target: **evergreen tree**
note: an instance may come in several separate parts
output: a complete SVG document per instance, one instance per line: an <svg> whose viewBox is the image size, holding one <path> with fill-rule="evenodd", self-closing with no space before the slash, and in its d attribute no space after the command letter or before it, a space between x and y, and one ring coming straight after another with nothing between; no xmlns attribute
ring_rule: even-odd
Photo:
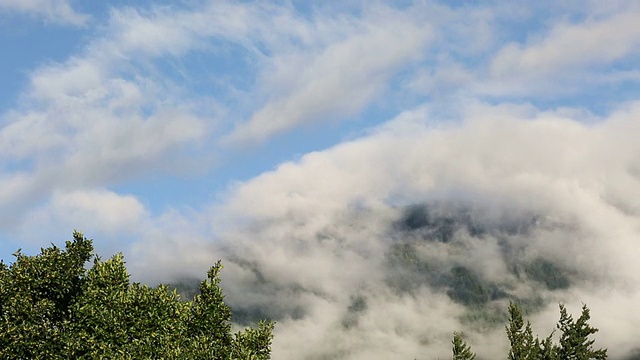
<svg viewBox="0 0 640 360"><path fill-rule="evenodd" d="M553 334L552 332L546 339L541 342L536 338L536 345L539 349L538 354L538 360L559 360L557 353L558 351L557 346L553 344L552 340Z"/></svg>
<svg viewBox="0 0 640 360"><path fill-rule="evenodd" d="M508 360L576 360L607 359L606 349L594 350L592 346L594 341L587 338L598 331L587 323L590 318L589 310L585 305L582 309L582 314L578 320L574 321L572 316L568 314L564 305L560 304L560 319L557 327L561 333L558 346L552 342L553 333L542 341L533 337L529 321L525 324L518 306L511 302L508 309L509 315L509 323L506 327L507 335L511 345L508 355Z"/></svg>
<svg viewBox="0 0 640 360"><path fill-rule="evenodd" d="M564 305L560 303L560 319L557 327L562 333L559 341L559 345L557 351L559 359L568 360L607 359L607 349L602 349L594 350L593 347L595 340L590 340L589 336L596 333L598 329L591 327L588 323L590 316L590 311L584 304L582 308L582 313L578 320L574 321L572 316L568 314Z"/></svg>
<svg viewBox="0 0 640 360"><path fill-rule="evenodd" d="M508 355L508 360L531 360L538 359L540 348L540 344L538 338L534 339L530 323L529 324L528 320L525 327L521 312L517 304L510 302L508 310L509 314L509 323L506 327L507 336L510 342L510 349Z"/></svg>
<svg viewBox="0 0 640 360"><path fill-rule="evenodd" d="M459 333L454 332L453 336L452 345L453 356L453 360L471 360L475 359L476 355L472 352L470 348L464 341Z"/></svg>

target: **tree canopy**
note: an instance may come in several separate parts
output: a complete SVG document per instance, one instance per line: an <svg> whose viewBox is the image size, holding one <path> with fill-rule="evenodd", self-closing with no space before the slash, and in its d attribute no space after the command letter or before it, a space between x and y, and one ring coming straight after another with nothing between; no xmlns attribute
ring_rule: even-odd
<svg viewBox="0 0 640 360"><path fill-rule="evenodd" d="M517 304L510 302L508 309L509 317L509 323L505 328L510 344L510 348L507 356L507 360L587 360L591 359L600 360L607 359L607 349L593 349L594 340L588 337L599 330L588 325L591 311L583 304L581 316L576 320L567 311L564 305L560 303L560 319L556 327L561 332L558 345L553 343L553 333L543 340L533 336L531 325L528 321L524 322L521 312ZM462 339L459 333L454 333L453 342L453 360L476 358L470 348Z"/></svg>
<svg viewBox="0 0 640 360"><path fill-rule="evenodd" d="M471 350L469 346L465 343L460 334L456 332L454 332L452 343L453 360L474 360L476 356Z"/></svg>
<svg viewBox="0 0 640 360"><path fill-rule="evenodd" d="M233 334L231 328L231 308L225 304L219 277L222 266L219 261L211 267L206 280L200 282L199 293L192 301L183 301L175 290L171 290L165 285L151 287L131 282L122 255L118 254L105 261L94 255L92 241L75 231L72 242L67 240L65 250L52 245L34 256L27 256L18 251L13 255L17 258L10 266L0 261L0 359L59 359L81 358L156 359L269 359L274 323L261 321L257 327ZM87 269L84 265L93 259L93 265Z"/></svg>
<svg viewBox="0 0 640 360"><path fill-rule="evenodd" d="M519 307L515 304L511 302L508 307L509 319L509 323L506 327L507 336L511 346L508 355L508 360L537 360L540 352L540 345L538 340L534 339L530 323L528 321L525 326Z"/></svg>

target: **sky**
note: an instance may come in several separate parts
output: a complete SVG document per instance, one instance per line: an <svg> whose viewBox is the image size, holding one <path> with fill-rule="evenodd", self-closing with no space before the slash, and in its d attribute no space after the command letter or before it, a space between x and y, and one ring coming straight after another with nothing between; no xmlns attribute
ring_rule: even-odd
<svg viewBox="0 0 640 360"><path fill-rule="evenodd" d="M389 351L412 358L429 351L446 354L450 332L465 325L455 318L464 310L425 287L420 298L395 295L377 287L381 259L389 244L389 228L404 206L432 201L470 201L491 213L537 213L560 225L529 238L527 251L543 254L582 274L580 283L565 292L548 294L549 305L533 322L554 318L558 299L574 307L586 301L599 321L603 342L616 357L633 350L638 314L627 314L640 299L640 273L636 260L640 251L640 39L640 5L635 1L566 1L560 2L498 1L135 1L0 0L0 258L10 262L18 247L27 253L70 239L75 228L94 240L95 249L104 258L122 251L134 279L152 283L178 276L199 276L219 258L227 263L229 299L239 302L263 301L266 293L251 292L252 276L238 259L254 264L284 289L296 285L309 290L299 299L282 298L305 309L307 316L285 318L276 329L274 359L315 358L331 343L342 359L388 359ZM356 287L369 296L368 318L359 325L367 337L334 331L333 322L350 300L345 291ZM493 265L495 247L462 242L477 257L478 272L504 280L505 270ZM490 355L483 332L468 329L470 342ZM396 321L395 331L386 331L387 321ZM431 257L444 249L427 249Z"/></svg>

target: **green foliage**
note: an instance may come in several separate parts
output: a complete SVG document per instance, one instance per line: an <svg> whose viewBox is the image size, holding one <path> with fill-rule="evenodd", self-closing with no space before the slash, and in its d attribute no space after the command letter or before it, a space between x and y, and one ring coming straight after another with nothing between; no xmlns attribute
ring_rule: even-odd
<svg viewBox="0 0 640 360"><path fill-rule="evenodd" d="M529 278L544 285L550 290L563 289L568 288L571 284L569 279L564 272L560 268L549 261L539 258L530 263L526 266L525 271Z"/></svg>
<svg viewBox="0 0 640 360"><path fill-rule="evenodd" d="M559 360L557 352L558 352L557 346L553 344L552 340L553 334L552 332L546 339L541 342L536 337L536 343L539 347L538 355L538 359L543 360Z"/></svg>
<svg viewBox="0 0 640 360"><path fill-rule="evenodd" d="M471 350L469 346L465 343L460 334L454 331L452 343L453 360L474 360L476 356Z"/></svg>
<svg viewBox="0 0 640 360"><path fill-rule="evenodd" d="M456 266L451 271L450 289L447 293L451 299L468 306L477 306L485 304L490 298L489 291L478 276L465 267L461 266Z"/></svg>
<svg viewBox="0 0 640 360"><path fill-rule="evenodd" d="M511 346L508 356L508 360L570 360L607 359L607 349L593 350L594 340L590 340L589 336L596 333L598 329L592 327L587 323L590 318L589 309L584 305L579 319L575 322L572 316L568 314L564 305L560 304L560 319L556 327L561 333L558 345L552 343L553 333L543 340L533 337L531 327L528 321L525 327L520 310L516 304L510 302L509 309L509 324L505 327Z"/></svg>
<svg viewBox="0 0 640 360"><path fill-rule="evenodd" d="M274 327L274 323L262 321L258 325L258 329L247 328L244 332L239 332L234 335L232 358L237 359L258 360L270 358L270 346L272 338L272 334Z"/></svg>
<svg viewBox="0 0 640 360"><path fill-rule="evenodd" d="M176 291L162 285L154 288L135 283L131 284L122 255L118 254L104 262L93 256L92 242L76 231L73 241L67 241L65 251L53 246L42 250L40 255L27 256L17 251L15 262L9 266L0 261L0 359L67 359L72 358L151 359L269 359L274 323L261 322L256 329L247 329L232 336L230 322L231 310L224 302L219 275L222 267L219 261L209 270L207 280L201 282L198 295L191 301L182 301ZM84 265L92 258L93 266L87 270Z"/></svg>
<svg viewBox="0 0 640 360"><path fill-rule="evenodd" d="M508 310L509 316L509 323L506 327L507 336L511 346L508 355L508 360L533 360L538 358L539 350L539 340L534 340L530 323L528 321L525 326L521 313L517 305L512 302L510 302Z"/></svg>
<svg viewBox="0 0 640 360"><path fill-rule="evenodd" d="M590 340L589 336L596 333L598 329L592 327L587 323L590 318L590 311L584 304L582 308L582 313L578 320L574 321L572 316L567 314L565 306L560 303L560 312L561 316L557 327L562 333L559 342L559 346L557 352L560 359L578 360L597 359L607 359L607 349L602 349L594 350L593 347L595 340Z"/></svg>
<svg viewBox="0 0 640 360"><path fill-rule="evenodd" d="M538 337L534 338L530 322L524 322L519 306L511 301L508 308L509 322L505 328L510 344L510 348L507 356L508 360L586 360L593 359L600 360L607 359L607 349L593 349L594 340L590 340L589 336L594 334L599 330L589 325L590 313L587 307L583 304L581 317L574 321L572 316L568 314L564 305L560 304L560 319L556 327L561 333L558 345L553 343L553 333L541 341ZM452 339L453 348L453 360L474 359L475 355L457 332Z"/></svg>

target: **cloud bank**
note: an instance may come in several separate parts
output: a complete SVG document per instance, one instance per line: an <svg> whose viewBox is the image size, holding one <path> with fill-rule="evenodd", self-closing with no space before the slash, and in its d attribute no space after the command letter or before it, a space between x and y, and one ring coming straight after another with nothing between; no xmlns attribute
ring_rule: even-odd
<svg viewBox="0 0 640 360"><path fill-rule="evenodd" d="M636 258L640 227L640 183L640 149L634 135L639 133L638 104L632 104L591 125L556 113L538 112L524 119L517 111L489 120L496 109L474 107L474 113L458 124L434 128L425 125L429 116L422 111L409 112L360 139L308 155L235 187L217 213L226 213L232 223L215 249L227 259L226 286L229 301L240 311L254 311L279 319L273 355L282 358L325 358L366 359L448 357L449 339L451 332L463 330L482 357L495 358L506 352L502 323L487 329L469 301L455 296L455 280L439 287L429 274L466 269L510 296L539 302L530 315L541 336L550 333L557 317L557 302L564 302L576 312L582 301L592 307L593 323L599 329L597 345L609 348L611 358L619 358L635 349L633 324L640 320L627 305L640 300L640 280ZM399 253L430 269L415 273L414 269L389 264L403 247L415 252ZM407 210L416 205L427 205L427 212L409 221L425 221L408 230L397 224L407 220ZM512 270L543 263L565 279L543 279L533 270ZM482 305L490 309L504 309L508 297L497 294Z"/></svg>

